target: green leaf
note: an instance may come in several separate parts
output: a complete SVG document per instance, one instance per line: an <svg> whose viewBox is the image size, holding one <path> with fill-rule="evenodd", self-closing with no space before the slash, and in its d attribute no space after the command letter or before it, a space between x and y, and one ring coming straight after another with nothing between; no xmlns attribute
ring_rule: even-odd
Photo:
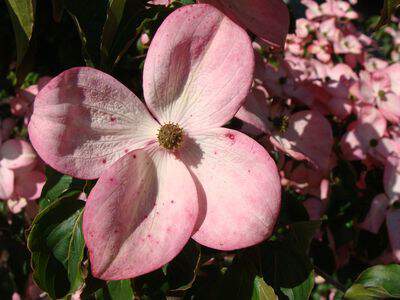
<svg viewBox="0 0 400 300"><path fill-rule="evenodd" d="M41 209L45 208L53 202L57 200L62 197L71 197L79 194L85 192L85 188L90 185L90 182L82 180L76 179L70 176L62 174L47 166L46 171L46 182L43 188L41 196L39 202Z"/></svg>
<svg viewBox="0 0 400 300"><path fill-rule="evenodd" d="M34 21L35 1L31 0L6 0L10 14L14 30L16 40L17 48L17 63L19 67L27 52L29 47L29 43L32 37L33 29L34 25Z"/></svg>
<svg viewBox="0 0 400 300"><path fill-rule="evenodd" d="M108 291L110 296L112 300L125 300L133 299L134 297L134 293L131 284L130 280L122 280L118 281L110 281L108 284Z"/></svg>
<svg viewBox="0 0 400 300"><path fill-rule="evenodd" d="M276 292L284 294L289 299L294 300L309 299L314 285L314 276L313 267L308 256L308 250L312 239L316 231L320 226L320 221L309 221L291 224L288 231L277 241L266 243L263 247L263 259L262 264L264 279L273 287ZM290 265L290 271L287 270Z"/></svg>
<svg viewBox="0 0 400 300"><path fill-rule="evenodd" d="M267 285L262 277L257 276L254 280L254 285L253 294L251 300L274 300L278 299L278 298L274 291L271 287Z"/></svg>
<svg viewBox="0 0 400 300"><path fill-rule="evenodd" d="M82 226L83 209L82 208L77 217L73 223L73 227L69 229L72 230L71 236L68 242L67 264L68 276L69 280L71 283L71 291L77 290L81 285L84 278L83 277L81 265L84 255L85 242L83 237ZM68 235L69 231L66 232Z"/></svg>
<svg viewBox="0 0 400 300"><path fill-rule="evenodd" d="M113 42L119 26L122 19L124 10L125 8L126 0L110 0L109 7L107 13L107 18L103 28L101 44L101 59L103 63L108 60Z"/></svg>
<svg viewBox="0 0 400 300"><path fill-rule="evenodd" d="M225 274L223 279L220 298L227 299L276 299L275 293L280 299L303 300L309 299L314 286L314 273L312 264L308 256L308 250L312 239L316 231L321 226L319 221L310 221L308 222L298 222L285 227L284 232L277 237L275 241L271 241L264 243L259 246L245 250L237 255Z"/></svg>
<svg viewBox="0 0 400 300"><path fill-rule="evenodd" d="M308 299L314 286L314 275L312 265L306 253L301 250L301 246L289 239L289 240L268 243L264 248L262 265L263 267L263 274L266 281L273 287L276 292L280 291L282 293L292 300Z"/></svg>
<svg viewBox="0 0 400 300"><path fill-rule="evenodd" d="M320 228L321 224L321 221L309 221L305 222L298 222L291 225L290 236L290 238L294 244L301 248L301 249L304 253L308 253L311 242L314 235L316 231Z"/></svg>
<svg viewBox="0 0 400 300"><path fill-rule="evenodd" d="M71 176L61 174L54 170L50 168L46 168L46 183L43 188L41 198L46 200L50 202L56 199L69 189L72 183L73 179Z"/></svg>
<svg viewBox="0 0 400 300"><path fill-rule="evenodd" d="M82 53L86 63L89 66L100 67L100 46L103 27L106 19L108 3L108 0L88 0L84 1L78 0L69 0L64 2L64 7L71 16L76 26L82 42Z"/></svg>
<svg viewBox="0 0 400 300"><path fill-rule="evenodd" d="M376 30L390 22L391 18L395 11L400 5L400 0L385 0L384 3L381 13L381 17L378 23L375 28L375 30Z"/></svg>
<svg viewBox="0 0 400 300"><path fill-rule="evenodd" d="M75 291L81 286L83 279L81 264L84 254L84 241L81 229L82 215L85 202L77 200L76 196L61 199L51 204L38 214L32 224L31 230L28 237L28 247L32 254L31 264L34 271L33 275L36 282L40 288L48 293L53 298L61 298Z"/></svg>
<svg viewBox="0 0 400 300"><path fill-rule="evenodd" d="M223 299L239 299L264 300L277 299L274 290L269 286L267 284L262 276L259 266L261 263L261 255L260 248L255 247L242 251L244 252L238 254L234 259L232 264L228 269L224 276L221 289L220 290L220 294L218 298Z"/></svg>
<svg viewBox="0 0 400 300"><path fill-rule="evenodd" d="M355 282L353 286L348 289L345 295L345 299L380 299L393 298L400 299L400 265L393 264L391 265L383 266L381 265L372 267L362 272Z"/></svg>
<svg viewBox="0 0 400 300"><path fill-rule="evenodd" d="M314 272L312 271L305 280L296 286L294 287L286 288L282 287L281 289L284 295L285 294L289 299L293 300L302 299L309 299L310 296L314 286Z"/></svg>
<svg viewBox="0 0 400 300"><path fill-rule="evenodd" d="M101 61L103 69L107 70L111 70L119 61L129 48L139 36L139 29L141 20L146 20L148 15L153 15L152 10L145 7L146 1L130 0L114 0L110 4L103 30L101 50Z"/></svg>
<svg viewBox="0 0 400 300"><path fill-rule="evenodd" d="M93 277L89 268L88 273L85 279L85 283L80 295L81 299L106 299L116 300L123 299L121 300L130 299L134 299L134 292L133 287L130 280L111 281L107 282Z"/></svg>

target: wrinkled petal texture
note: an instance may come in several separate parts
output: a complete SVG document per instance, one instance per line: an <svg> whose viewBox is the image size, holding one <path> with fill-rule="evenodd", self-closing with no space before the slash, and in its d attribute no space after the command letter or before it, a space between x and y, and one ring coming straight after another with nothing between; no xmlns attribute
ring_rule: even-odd
<svg viewBox="0 0 400 300"><path fill-rule="evenodd" d="M254 55L251 42L245 31L212 6L204 4L184 6L168 16L158 30L152 42L148 52L144 68L144 81L143 85L145 100L151 112L161 124L172 122L178 123L188 132L192 132L221 126L231 119L238 110L249 91L253 79Z"/></svg>
<svg viewBox="0 0 400 300"><path fill-rule="evenodd" d="M208 3L214 5L231 18L243 26L251 31L264 41L274 46L282 47L289 29L289 12L285 3L281 0L201 0L197 1L201 3Z"/></svg>
<svg viewBox="0 0 400 300"><path fill-rule="evenodd" d="M31 142L43 160L58 171L71 175L78 178L91 179L98 178L102 172L129 151L143 147L155 140L157 132L157 124L137 97L123 85L110 76L95 69L83 67L68 70L62 73L52 80L39 93L34 104L34 111L28 128Z"/></svg>
<svg viewBox="0 0 400 300"><path fill-rule="evenodd" d="M0 165L0 199L5 200L9 199L11 196L13 192L14 188L14 172Z"/></svg>
<svg viewBox="0 0 400 300"><path fill-rule="evenodd" d="M83 217L83 230L86 243L89 250L92 269L94 276L106 280L114 280L135 277L159 268L171 260L180 252L191 236L197 217L198 209L196 187L187 168L171 154L161 150L150 155L144 150L136 150L123 157L101 176L88 198Z"/></svg>
<svg viewBox="0 0 400 300"><path fill-rule="evenodd" d="M180 154L183 161L190 170L197 186L199 201L199 217L197 223L198 230L194 233L193 238L202 245L221 250L229 250L247 247L258 243L269 237L273 230L279 212L281 191L280 180L275 163L263 147L247 136L239 132L223 128L211 130L205 134L198 135L187 141Z"/></svg>

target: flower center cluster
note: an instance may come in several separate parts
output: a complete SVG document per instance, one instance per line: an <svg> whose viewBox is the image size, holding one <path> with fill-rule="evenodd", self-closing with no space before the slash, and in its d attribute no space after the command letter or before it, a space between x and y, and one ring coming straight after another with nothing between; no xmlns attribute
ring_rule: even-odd
<svg viewBox="0 0 400 300"><path fill-rule="evenodd" d="M371 139L369 143L372 148L373 146L373 148L378 146L378 140L374 139Z"/></svg>
<svg viewBox="0 0 400 300"><path fill-rule="evenodd" d="M184 132L182 128L177 124L173 123L167 123L162 126L159 130L157 135L158 141L160 146L168 150L175 150L179 149L182 145L184 137Z"/></svg>
<svg viewBox="0 0 400 300"><path fill-rule="evenodd" d="M378 95L381 101L386 101L386 95L385 91L381 90L379 90Z"/></svg>
<svg viewBox="0 0 400 300"><path fill-rule="evenodd" d="M285 115L282 115L284 116L274 118L271 120L273 125L280 133L284 133L287 131L289 124L289 117Z"/></svg>

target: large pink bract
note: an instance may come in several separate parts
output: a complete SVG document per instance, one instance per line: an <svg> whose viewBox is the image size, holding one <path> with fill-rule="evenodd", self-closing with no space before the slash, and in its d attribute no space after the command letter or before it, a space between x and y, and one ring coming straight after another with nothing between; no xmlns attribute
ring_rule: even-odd
<svg viewBox="0 0 400 300"><path fill-rule="evenodd" d="M197 0L198 3L205 3L214 5L233 20L259 37L263 41L274 47L283 47L285 43L285 39L289 29L290 18L289 17L289 11L285 3L281 0Z"/></svg>
<svg viewBox="0 0 400 300"><path fill-rule="evenodd" d="M199 4L181 8L170 15L160 27L152 42L145 62L143 86L145 99L149 111L132 92L112 77L94 69L82 67L68 70L56 77L38 94L29 126L29 132L32 143L43 160L55 169L79 178L90 179L100 178L88 198L83 219L83 230L90 257L93 274L102 279L112 280L135 277L159 268L177 255L191 236L200 244L217 249L230 250L251 246L264 240L272 233L280 207L280 182L275 163L263 147L242 133L221 127L234 116L242 104L252 84L254 64L252 44L245 31L212 6ZM169 122L178 124L185 132L184 143L177 151L167 151L158 144L157 133L161 126Z"/></svg>

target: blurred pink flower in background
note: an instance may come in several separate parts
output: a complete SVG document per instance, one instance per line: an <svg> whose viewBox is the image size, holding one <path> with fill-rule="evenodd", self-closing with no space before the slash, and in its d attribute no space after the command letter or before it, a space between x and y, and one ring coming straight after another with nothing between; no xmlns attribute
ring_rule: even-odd
<svg viewBox="0 0 400 300"><path fill-rule="evenodd" d="M16 96L10 100L11 111L15 116L19 117L24 116L29 113L32 104L35 98L38 93L51 79L51 77L44 76L39 79L37 84L30 86L25 89L18 91Z"/></svg>
<svg viewBox="0 0 400 300"><path fill-rule="evenodd" d="M397 211L393 205L400 200L400 141L399 137L400 113L400 63L396 63L398 50L397 46L398 32L393 27L385 31L393 37L394 49L392 56L396 58L392 64L372 55L377 46L371 38L363 34L352 22L360 16L350 6L358 1L344 1L330 0L321 4L311 0L301 1L306 7L306 18L296 20L295 32L287 36L284 52L261 56L263 43L258 40L253 44L256 55L255 83L245 103L235 116L243 122L242 131L259 138L265 147L279 154L279 162L282 185L310 197L304 204L313 220L319 218L328 205L330 186L335 184L330 174L337 160L360 161L367 170L379 169L384 171L383 185L384 193L376 195L366 218L360 221L359 227L376 234L386 219L392 228ZM392 230L390 240L393 251L392 260L399 256L397 250L400 244L400 237ZM338 256L338 265L342 265L348 258L351 249L347 246L340 249L342 254ZM357 185L360 190L366 189L366 171L359 174ZM345 128L338 136L334 136L332 128L336 124ZM389 210L394 217L387 218ZM303 161L295 164L291 159Z"/></svg>
<svg viewBox="0 0 400 300"><path fill-rule="evenodd" d="M30 200L35 200L39 198L45 182L44 168L40 165L39 160L34 150L28 142L20 139L11 139L2 143L0 147L0 174L2 175L0 178L0 199L17 201L21 199Z"/></svg>

